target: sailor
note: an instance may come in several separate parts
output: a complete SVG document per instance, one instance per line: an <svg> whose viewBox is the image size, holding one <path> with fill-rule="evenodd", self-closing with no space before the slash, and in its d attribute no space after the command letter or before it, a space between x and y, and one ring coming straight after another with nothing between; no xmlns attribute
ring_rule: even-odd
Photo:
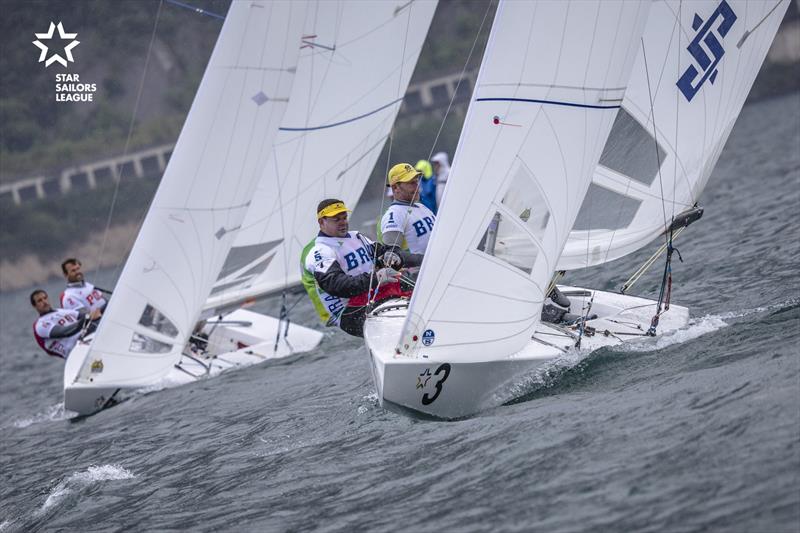
<svg viewBox="0 0 800 533"><path fill-rule="evenodd" d="M427 160L419 160L415 166L415 167L422 175L420 181L420 202L427 207L435 214L437 210L436 197L436 181L433 177L433 169L430 162Z"/></svg>
<svg viewBox="0 0 800 533"><path fill-rule="evenodd" d="M380 240L387 246L398 246L414 254L424 254L435 222L435 216L429 208L418 202L420 191L420 178L423 174L408 163L400 163L391 168L388 175L388 186L392 188L394 200L382 217L380 227Z"/></svg>
<svg viewBox="0 0 800 533"><path fill-rule="evenodd" d="M449 176L450 168L448 156L446 152L439 152L431 158L436 184L436 197L437 209L441 204L441 200L444 192L445 186Z"/></svg>
<svg viewBox="0 0 800 533"><path fill-rule="evenodd" d="M412 254L373 241L356 231L349 231L348 220L349 210L340 199L325 199L317 207L317 217L320 231L306 257L304 268L313 274L320 297L323 302L326 295L340 298L343 307L329 309L332 315L339 315L339 327L350 335L363 336L363 326L366 316L367 307L373 295L372 301L376 302L392 297L410 296L411 291L401 286L399 270L404 267L419 266L422 260L422 255Z"/></svg>
<svg viewBox="0 0 800 533"><path fill-rule="evenodd" d="M83 309L86 314L97 310L101 313L105 309L107 302L102 293L107 291L97 288L89 282L85 281L84 276L81 270L81 262L74 258L68 258L61 263L62 271L67 281L67 286L61 295L61 307L67 309Z"/></svg>
<svg viewBox="0 0 800 533"><path fill-rule="evenodd" d="M100 309L93 310L87 315L83 310L61 309L55 309L51 307L47 293L40 288L32 292L30 296L30 302L39 314L39 318L33 323L33 330L35 338L40 347L49 355L66 359L73 348L83 334L91 332L94 325L92 321L100 317Z"/></svg>
<svg viewBox="0 0 800 533"><path fill-rule="evenodd" d="M316 236L304 248L301 253L300 264L301 262L301 281L320 319L321 323L327 327L339 326L340 316L348 300L339 297L330 295L318 287L314 275L314 269L315 263L312 261L306 261L312 249L316 244Z"/></svg>

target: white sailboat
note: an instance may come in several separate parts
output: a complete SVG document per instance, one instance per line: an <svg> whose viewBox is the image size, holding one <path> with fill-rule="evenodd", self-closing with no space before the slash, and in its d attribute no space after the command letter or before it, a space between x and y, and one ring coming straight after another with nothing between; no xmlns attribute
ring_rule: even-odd
<svg viewBox="0 0 800 533"><path fill-rule="evenodd" d="M317 1L304 27L303 47L295 85L284 119L250 208L208 301L208 306L224 306L283 291L301 284L300 255L307 243L317 235L316 206L322 199L336 197L354 209L392 128L416 64L437 5L436 1L372 1Z"/></svg>
<svg viewBox="0 0 800 533"><path fill-rule="evenodd" d="M233 2L171 161L106 313L93 341L77 345L65 367L65 408L87 415L105 406L120 390L180 384L211 376L231 367L244 366L313 349L321 341L322 333L240 308L206 322L207 348L198 354L187 347L198 319L298 282L299 241L316 235L307 226L319 195L329 190L356 203L395 118L437 3L413 2L403 4L346 2ZM311 127L315 120L336 121L346 113L354 113L355 128ZM386 39L385 30L408 35L406 44ZM311 163L297 169L297 152ZM390 95L388 105L368 107ZM309 132L295 133L295 124L307 126ZM330 169L342 167L339 176L332 179Z"/></svg>
<svg viewBox="0 0 800 533"><path fill-rule="evenodd" d="M665 313L661 302L602 291L563 287L575 311L598 316L575 328L542 323L539 316L549 283L555 271L589 266L627 255L661 235L697 201L775 34L788 2L756 3L715 0L684 5L679 2L500 2L433 235L410 303L392 300L377 306L365 323L365 338L378 397L384 407L442 418L460 418L511 399L514 382L577 346L588 351L644 335L655 324L651 333L664 334L687 325L688 309L672 304ZM683 216L684 224L698 215L691 213Z"/></svg>

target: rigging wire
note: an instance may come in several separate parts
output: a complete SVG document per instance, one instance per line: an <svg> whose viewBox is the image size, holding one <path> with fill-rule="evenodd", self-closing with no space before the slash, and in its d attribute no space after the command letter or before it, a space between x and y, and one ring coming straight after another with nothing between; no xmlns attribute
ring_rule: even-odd
<svg viewBox="0 0 800 533"><path fill-rule="evenodd" d="M478 41L480 37L494 2L495 1L488 2L481 22L459 76L458 81L449 102L435 137L428 154L427 158L428 162L432 156L451 110L465 76L466 71L470 63ZM388 172L390 167L392 143L395 129L394 125L389 135L389 149L387 155L387 161L384 176L388 176ZM378 216L380 217L384 212L384 204L386 196L385 191L381 192L381 204ZM369 289L370 298L368 303L372 303L373 298L378 294L376 289L374 296L372 292L372 280L371 278ZM421 185L421 180L419 180L417 186L415 196L418 196ZM377 246L373 252L373 264L375 264L377 251ZM392 248L398 246L399 242L396 241L391 244ZM382 182L382 189L385 189L385 178ZM406 36L406 40L408 35L408 27L407 25ZM405 39L404 41L404 57L405 55ZM402 231L401 235L396 238L402 238ZM378 224L380 224L380 219L378 218ZM430 179L435 179L432 175Z"/></svg>
<svg viewBox="0 0 800 533"><path fill-rule="evenodd" d="M406 13L407 20L405 30L403 42L397 88L395 96L401 99L402 83L403 75L405 64L406 51L409 33L411 16L411 12L413 8L413 4L408 6ZM393 123L388 136L389 140L386 163L383 176L388 176L389 169L391 164L391 153L393 145L395 127ZM367 307L372 303L379 290L379 286L375 287L375 290L373 294L373 284L376 279L375 275L370 275L370 282L369 280ZM386 196L385 186L386 178L381 179L380 195L381 199L381 203L379 215L383 213ZM373 273L375 265L377 267L377 242L372 248ZM398 245L395 242L393 246Z"/></svg>
<svg viewBox="0 0 800 533"><path fill-rule="evenodd" d="M132 115L130 120L122 157L125 158L129 152L130 144L142 95L144 91L144 86L160 18L163 2L163 0L159 2L145 60L145 63L139 85ZM96 257L96 263L94 276L97 277L103 257L118 195L121 179L121 171L119 165L114 165L115 185L107 218L100 249ZM121 268L124 262L120 262L113 277L117 279ZM141 226L144 216L139 220L139 226Z"/></svg>

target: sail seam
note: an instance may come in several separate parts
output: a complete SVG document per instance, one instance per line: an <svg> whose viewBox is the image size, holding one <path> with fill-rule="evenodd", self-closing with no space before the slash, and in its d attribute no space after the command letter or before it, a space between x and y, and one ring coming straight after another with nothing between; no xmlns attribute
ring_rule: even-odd
<svg viewBox="0 0 800 533"><path fill-rule="evenodd" d="M585 104L553 100L531 99L508 97L485 97L483 98L477 98L476 101L505 101L531 103L538 103L543 104L592 109L619 109L621 105L605 105Z"/></svg>

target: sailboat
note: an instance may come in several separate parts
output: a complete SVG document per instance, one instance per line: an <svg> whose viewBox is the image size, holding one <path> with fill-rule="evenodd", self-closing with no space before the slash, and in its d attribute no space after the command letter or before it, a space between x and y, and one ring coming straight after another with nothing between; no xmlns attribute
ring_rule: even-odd
<svg viewBox="0 0 800 533"><path fill-rule="evenodd" d="M576 348L586 351L645 337L668 334L688 325L689 309L669 302L672 238L701 215L697 202L773 39L788 2L751 3L726 0L695 2L508 2L500 1L434 230L411 301L390 300L375 307L365 324L365 341L379 401L384 407L410 414L450 419L468 416L512 399L518 381ZM541 322L542 307L557 272L600 264L632 253L660 237L666 259L659 301L624 294L573 287L560 287L582 318L573 326Z"/></svg>
<svg viewBox="0 0 800 533"><path fill-rule="evenodd" d="M86 415L111 404L120 392L145 387L178 385L215 375L221 371L312 350L323 338L320 332L242 308L243 303L299 283L297 243L316 235L305 220L314 223L313 207L322 191L338 192L356 202L395 119L436 5L432 2L383 3L335 2L264 2L256 0L233 2L174 153L98 330L93 337L75 347L67 361L64 378L65 408ZM380 34L380 29L407 36L407 47ZM358 80L365 84L345 99L340 90ZM302 156L314 162L303 169L288 163ZM355 125L333 133L339 122ZM410 23L426 30L409 32ZM331 121L313 129L316 120ZM346 142L334 142L344 131ZM330 179L333 168L342 173ZM298 134L296 124L308 128Z"/></svg>

